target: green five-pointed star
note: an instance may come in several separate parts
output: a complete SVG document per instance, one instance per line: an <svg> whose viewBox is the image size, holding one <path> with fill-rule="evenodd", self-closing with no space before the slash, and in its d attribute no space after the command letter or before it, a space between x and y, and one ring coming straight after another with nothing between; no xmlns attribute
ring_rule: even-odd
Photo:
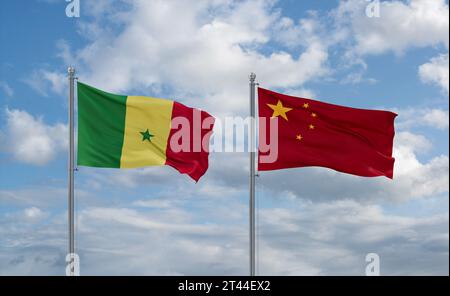
<svg viewBox="0 0 450 296"><path fill-rule="evenodd" d="M140 132L140 133L143 137L142 141L144 141L149 140L147 141L151 142L151 138L155 136L151 134L150 133L148 129L144 132Z"/></svg>

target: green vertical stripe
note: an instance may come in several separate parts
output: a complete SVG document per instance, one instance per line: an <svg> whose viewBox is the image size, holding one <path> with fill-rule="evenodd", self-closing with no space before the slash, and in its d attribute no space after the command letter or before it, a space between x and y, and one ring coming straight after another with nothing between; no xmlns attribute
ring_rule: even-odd
<svg viewBox="0 0 450 296"><path fill-rule="evenodd" d="M78 82L77 86L78 90L78 150L77 161L78 165L84 166L114 168L120 168L120 161L124 137L126 106L127 97L118 95L110 94Z"/></svg>

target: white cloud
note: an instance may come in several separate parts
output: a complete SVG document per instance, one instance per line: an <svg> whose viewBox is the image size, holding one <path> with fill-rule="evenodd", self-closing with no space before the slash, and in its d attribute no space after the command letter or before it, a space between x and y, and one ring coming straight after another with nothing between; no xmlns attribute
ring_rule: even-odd
<svg viewBox="0 0 450 296"><path fill-rule="evenodd" d="M165 231L169 231L175 233L204 235L211 234L220 234L219 229L210 225L193 225L186 224L186 219L181 215L172 215L163 221L159 221L164 218L156 219L159 216L152 216L152 219L148 216L127 208L92 208L83 212L81 219L93 219L109 222L127 225L134 227L148 230ZM90 228L90 225L85 227Z"/></svg>
<svg viewBox="0 0 450 296"><path fill-rule="evenodd" d="M448 193L449 179L449 157L443 155L434 157L426 163L420 162L416 155L422 153L431 147L431 143L424 137L420 135L416 135L409 132L400 132L397 137L394 154L396 161L394 172L396 180L390 190L393 198L395 198L399 201L404 201L410 199L424 198L435 195Z"/></svg>
<svg viewBox="0 0 450 296"><path fill-rule="evenodd" d="M122 33L114 35L108 34L108 26L104 26L104 32L87 46L78 51L75 58L83 67L79 75L82 80L112 92L123 92L132 89L150 89L154 92L168 86L173 90L173 95L188 100L195 98L194 106L200 106L216 114L231 113L235 114L243 111L243 94L247 94L248 76L249 72L256 72L259 81L267 87L299 88L306 82L327 74L326 64L328 57L327 46L315 33L314 25L308 29L309 36L303 45L304 50L294 56L284 51L274 50L265 53L261 47L274 40L273 31L280 18L278 11L274 9L272 0L223 1L212 0L194 1L141 1L133 1L130 8L126 13L127 18L101 20L111 24L119 22L123 25ZM313 22L308 19L303 22L302 27L308 27L308 22ZM167 19L178 20L167 25ZM64 48L63 55L69 56Z"/></svg>
<svg viewBox="0 0 450 296"><path fill-rule="evenodd" d="M66 41L62 39L56 42L56 46L58 50L59 51L58 56L63 61L65 65L72 65L72 67L75 63L75 58L72 52L71 51L70 46L67 41ZM55 80L55 84L58 84L62 82L62 75L57 79L52 79ZM54 88L60 88L59 84L58 86Z"/></svg>
<svg viewBox="0 0 450 296"><path fill-rule="evenodd" d="M25 217L31 219L38 219L46 215L38 208L36 207L32 207L30 208L26 208L24 211Z"/></svg>
<svg viewBox="0 0 450 296"><path fill-rule="evenodd" d="M37 223L42 221L48 217L49 213L40 209L41 208L33 207L28 207L30 208L25 208L20 214L16 216L16 219L22 219L27 222L32 223Z"/></svg>
<svg viewBox="0 0 450 296"><path fill-rule="evenodd" d="M13 155L16 160L20 162L36 165L45 165L55 157L58 152L67 149L68 145L68 130L66 125L59 123L52 125L45 124L41 118L36 118L25 111L14 109L6 109L6 125L4 128L0 150L8 152Z"/></svg>
<svg viewBox="0 0 450 296"><path fill-rule="evenodd" d="M41 187L27 189L23 188L14 190L0 190L0 201L2 205L25 206L32 208L33 207L48 207L51 203L55 206L64 206L60 203L58 203L58 199L62 196L67 195L67 190L63 188Z"/></svg>
<svg viewBox="0 0 450 296"><path fill-rule="evenodd" d="M32 206L34 207L29 207L19 211L15 212L7 212L4 216L6 222L16 221L20 221L17 223L26 223L35 224L44 221L49 215L49 213L37 207Z"/></svg>
<svg viewBox="0 0 450 296"><path fill-rule="evenodd" d="M368 78L364 77L365 71L365 69L363 69L359 71L356 71L347 75L341 82L343 84L358 84L363 83L372 84L376 84L377 82L377 80L373 78Z"/></svg>
<svg viewBox="0 0 450 296"><path fill-rule="evenodd" d="M424 120L428 125L436 127L440 129L448 129L449 125L449 112L438 109L434 109L429 112L429 113L425 114L424 119Z"/></svg>
<svg viewBox="0 0 450 296"><path fill-rule="evenodd" d="M299 20L297 24L290 18L286 17L282 17L275 22L273 31L274 39L280 43L280 45L293 49L304 47L305 45L317 42L322 38L326 31L323 25L322 26L317 12L309 11L307 17ZM330 45L338 41L338 36L334 35L329 38L320 41L325 44Z"/></svg>
<svg viewBox="0 0 450 296"><path fill-rule="evenodd" d="M11 97L14 95L14 91L7 82L3 81L0 81L0 90L4 92L6 96Z"/></svg>
<svg viewBox="0 0 450 296"><path fill-rule="evenodd" d="M432 146L431 142L424 136L422 135L415 134L408 131L404 131L402 132L398 132L395 137L396 137L395 141L396 143L395 148L398 150L402 150L406 149L413 152L417 152L421 153L425 152L431 148Z"/></svg>
<svg viewBox="0 0 450 296"><path fill-rule="evenodd" d="M432 58L429 63L424 64L419 67L419 76L423 82L428 83L434 84L442 88L442 90L448 94L449 92L449 57L448 53Z"/></svg>
<svg viewBox="0 0 450 296"><path fill-rule="evenodd" d="M170 208L173 204L173 202L169 200L165 199L152 199L148 200L137 200L132 203L133 206L148 208L154 208L159 209Z"/></svg>
<svg viewBox="0 0 450 296"><path fill-rule="evenodd" d="M370 3L365 0L342 0L337 8L332 10L333 24L330 28L332 35L339 36L335 41L344 47L345 51L342 55L343 68L361 67L349 74L343 79L343 83L376 83L376 79L363 77L368 67L362 59L367 55L379 55L392 52L399 56L413 48L432 48L448 52L449 44L449 8L446 0L410 0L400 1L396 0L380 1L380 17L367 17L366 9ZM440 85L448 94L448 53L434 59L428 64L423 65L420 72L424 72L421 76L422 80ZM447 55L447 74L442 72L442 59Z"/></svg>
<svg viewBox="0 0 450 296"><path fill-rule="evenodd" d="M382 257L382 275L403 275L443 273L447 272L448 264L442 264L438 258L448 258L448 215L444 214L426 218L414 218L398 216L385 213L380 206L364 205L351 201L344 200L317 204L303 203L296 204L290 201L291 208L274 208L261 210L259 218L261 222L260 234L261 240L260 245L261 263L260 270L270 275L284 274L293 275L314 275L345 274L363 275L365 266L364 261L366 253L375 252ZM419 261L412 262L409 258L416 258L413 253L417 251L427 258L419 263L424 265L420 268L415 265ZM399 263L406 259L409 263L402 267ZM435 245L435 251L431 250L431 245Z"/></svg>
<svg viewBox="0 0 450 296"><path fill-rule="evenodd" d="M409 130L415 127L425 126L434 128L442 130L448 129L449 125L449 112L450 111L436 108L432 109L428 108L414 108L409 108L393 110L399 114L398 118L396 122L396 126L397 130Z"/></svg>
<svg viewBox="0 0 450 296"><path fill-rule="evenodd" d="M275 200L270 198L273 207L260 209L258 218L258 272L263 275L364 275L365 255L370 252L377 252L382 258L382 274L387 275L439 275L448 273L448 214L435 214L428 217L410 217L386 213L380 206L362 205L353 201L335 201L323 203L313 203L296 200L287 200L281 197ZM213 212L199 210L193 216L191 206L176 213L170 208L158 209L152 212L145 208L139 211L124 207L88 207L78 212L77 235L77 252L82 260L82 275L248 275L247 203L236 203L236 198L229 198L227 202L211 203L215 207ZM3 226L0 230L0 274L63 274L65 267L64 257L66 241L65 215L58 215L45 224L31 224L22 220L0 217ZM198 205L208 199L204 195ZM34 269L29 268L34 260ZM421 260L410 260L420 256Z"/></svg>
<svg viewBox="0 0 450 296"><path fill-rule="evenodd" d="M40 69L32 72L30 76L25 79L25 83L27 84L34 90L41 95L46 97L49 96L50 92L60 95L63 94L67 86L67 77L63 74L59 72L44 70L46 69ZM61 49L63 52L59 55L66 56L65 49Z"/></svg>
<svg viewBox="0 0 450 296"><path fill-rule="evenodd" d="M350 0L346 1L341 1L339 6L335 13L335 17L338 23L342 25L341 30L346 31L355 38L355 50L362 54L379 54L391 51L400 54L410 48L417 47L440 46L445 46L448 50L449 40L449 10L448 5L445 0L434 0L380 1L380 18L371 18L367 17L365 12L368 2L363 0Z"/></svg>

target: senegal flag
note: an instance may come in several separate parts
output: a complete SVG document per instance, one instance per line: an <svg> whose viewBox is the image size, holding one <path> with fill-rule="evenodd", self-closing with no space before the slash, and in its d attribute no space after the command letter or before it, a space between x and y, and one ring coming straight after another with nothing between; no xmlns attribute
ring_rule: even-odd
<svg viewBox="0 0 450 296"><path fill-rule="evenodd" d="M183 174L187 174L197 182L208 169L209 142L215 119L207 113L170 100L138 96L126 96L111 94L79 82L77 86L78 94L78 149L77 162L79 166L110 168L132 168L168 165L173 167Z"/></svg>

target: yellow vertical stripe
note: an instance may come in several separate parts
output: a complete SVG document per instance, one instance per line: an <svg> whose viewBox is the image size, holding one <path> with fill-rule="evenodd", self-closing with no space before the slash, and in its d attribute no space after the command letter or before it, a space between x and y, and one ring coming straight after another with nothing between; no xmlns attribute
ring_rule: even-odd
<svg viewBox="0 0 450 296"><path fill-rule="evenodd" d="M148 166L157 166L164 165L166 161L166 151L167 143L171 127L171 121L173 105L173 101L148 97L132 96L127 97L124 140L122 151L120 168L132 168ZM148 134L152 135L149 138Z"/></svg>

